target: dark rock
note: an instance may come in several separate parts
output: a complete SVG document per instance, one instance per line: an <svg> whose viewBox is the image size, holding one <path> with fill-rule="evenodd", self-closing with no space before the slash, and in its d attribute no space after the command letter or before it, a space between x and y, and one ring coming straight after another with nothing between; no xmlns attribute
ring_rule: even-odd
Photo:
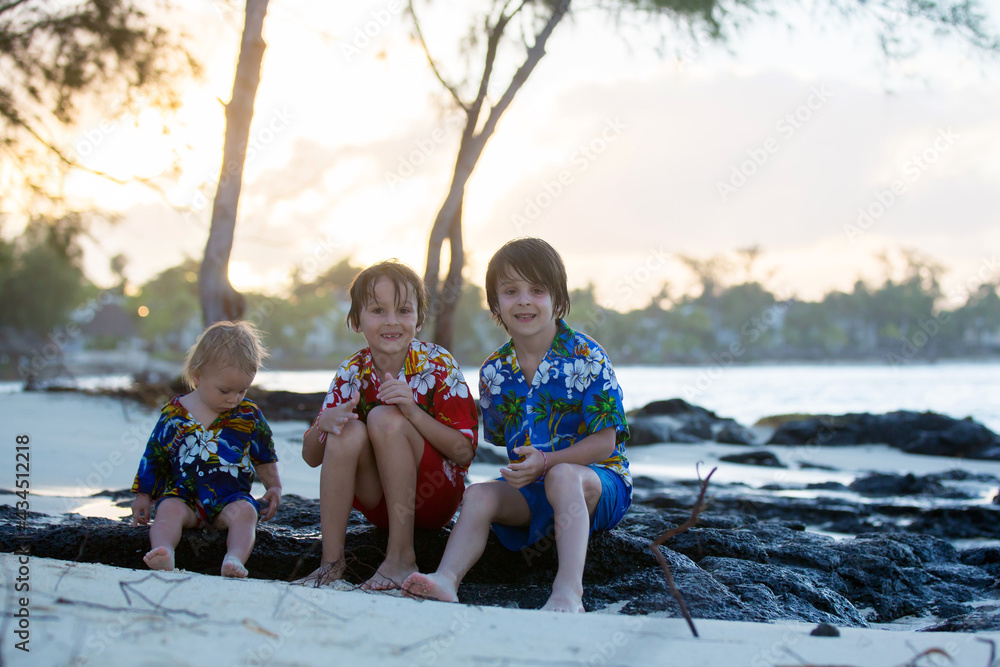
<svg viewBox="0 0 1000 667"><path fill-rule="evenodd" d="M1000 607L982 608L967 614L949 619L943 622L921 629L921 631L932 632L967 632L971 633L1000 631Z"/></svg>
<svg viewBox="0 0 1000 667"><path fill-rule="evenodd" d="M1000 483L1000 479L994 475L986 473L974 473L967 470L959 469L953 469L942 473L931 474L926 476L929 479L940 481L975 482L990 484L995 484Z"/></svg>
<svg viewBox="0 0 1000 667"><path fill-rule="evenodd" d="M830 637L839 637L841 632L835 627L827 623L819 623L810 633L811 636Z"/></svg>
<svg viewBox="0 0 1000 667"><path fill-rule="evenodd" d="M830 471L835 471L839 469L835 467L819 464L815 464L806 462L803 462L798 465L802 469L808 469Z"/></svg>
<svg viewBox="0 0 1000 667"><path fill-rule="evenodd" d="M854 480L849 486L851 490L868 497L927 495L940 498L969 499L979 497L975 494L971 494L958 489L946 486L936 479L930 476L917 477L911 473L905 475L893 474L874 473L865 477Z"/></svg>
<svg viewBox="0 0 1000 667"><path fill-rule="evenodd" d="M695 406L680 398L654 401L633 412L636 417L659 416L680 416L684 417L695 416L716 420L720 418L716 413L699 406Z"/></svg>
<svg viewBox="0 0 1000 667"><path fill-rule="evenodd" d="M696 562L710 556L723 556L764 563L768 560L767 554L759 539L751 532L744 530L725 530L706 528L692 528L672 539L667 545L670 549L684 554Z"/></svg>
<svg viewBox="0 0 1000 667"><path fill-rule="evenodd" d="M733 444L751 445L756 443L756 439L750 430L731 419L721 418L714 412L698 406L692 405L679 398L656 401L630 413L628 418L631 434L629 445L631 446L670 442L675 443L694 443L706 441L715 441Z"/></svg>
<svg viewBox="0 0 1000 667"><path fill-rule="evenodd" d="M856 627L866 627L866 622L851 602L831 589L819 586L799 572L780 566L712 556L702 560L699 565L730 590L750 587L759 592L755 585L765 586L781 603L776 612L771 612L771 620L780 620L781 616L772 614L793 612L783 617L815 622L838 622Z"/></svg>
<svg viewBox="0 0 1000 667"><path fill-rule="evenodd" d="M962 539L983 538L1000 539L1000 508L992 506L971 506L967 507L940 507L928 509L920 513L908 527L910 531L952 539Z"/></svg>
<svg viewBox="0 0 1000 667"><path fill-rule="evenodd" d="M509 458L504 454L499 453L498 449L491 446L480 443L476 450L473 462L504 466L509 463Z"/></svg>
<svg viewBox="0 0 1000 667"><path fill-rule="evenodd" d="M984 570L996 579L1000 584L1000 547L991 546L989 547L974 547L961 551L959 558L962 563L978 567Z"/></svg>
<svg viewBox="0 0 1000 667"><path fill-rule="evenodd" d="M810 483L806 485L806 488L812 490L822 490L843 491L847 491L848 487L839 482L823 482L819 483Z"/></svg>
<svg viewBox="0 0 1000 667"><path fill-rule="evenodd" d="M757 444L757 439L749 429L735 422L725 424L715 433L714 440L720 443L742 445L752 445Z"/></svg>
<svg viewBox="0 0 1000 667"><path fill-rule="evenodd" d="M721 456L718 460L727 462L750 465L784 468L788 467L779 460L777 456L770 452L765 450L764 450Z"/></svg>
<svg viewBox="0 0 1000 667"><path fill-rule="evenodd" d="M630 435L627 445L629 447L666 443L671 441L672 429L662 420L654 418L647 419L639 418L629 418L628 422Z"/></svg>
<svg viewBox="0 0 1000 667"><path fill-rule="evenodd" d="M873 512L868 505L814 498L810 511L806 499L762 498L758 509L776 518L767 521L739 509L741 500L721 484L707 509L700 514L699 525L669 539L656 551L668 564L694 618L758 621L793 620L855 628L931 611L960 628L989 627L993 620L982 618L983 603L998 598L996 567L1000 567L1000 547L958 550L934 536L899 531L866 534L842 541L804 530L803 520L841 518L852 512ZM614 605L627 614L663 613L681 615L649 541L688 520L697 489L676 482L651 495L672 505L659 510L639 498L616 530L591 536L584 573L585 607L591 611ZM144 570L141 557L148 549L148 527L132 527L125 521L28 515L26 531L20 530L21 514L0 505L0 550L10 552L29 538L33 556L101 563ZM559 562L552 536L520 552L508 552L491 534L482 557L463 580L459 594L466 604L536 609L546 601ZM258 527L256 546L247 566L253 577L290 581L317 567L321 546L318 502L288 494L276 519ZM352 512L347 538L347 582L358 585L372 575L384 556L387 533L370 526L358 513ZM225 534L212 531L187 531L177 549L178 565L190 571L216 574L225 551ZM448 529L416 532L416 563L423 572L436 569L449 535ZM922 508L906 508L906 512L927 513ZM858 610L871 608L870 619Z"/></svg>
<svg viewBox="0 0 1000 667"><path fill-rule="evenodd" d="M269 421L288 420L300 420L310 422L317 416L326 396L326 392L303 393L277 390L268 390L252 387L247 396L255 401Z"/></svg>
<svg viewBox="0 0 1000 667"><path fill-rule="evenodd" d="M977 459L1000 460L1000 437L981 424L967 418L961 420L930 412L897 411L882 415L873 415L868 413L813 417L785 422L778 426L768 443L779 445L822 445L827 446L883 443L907 452L938 456L953 456Z"/></svg>

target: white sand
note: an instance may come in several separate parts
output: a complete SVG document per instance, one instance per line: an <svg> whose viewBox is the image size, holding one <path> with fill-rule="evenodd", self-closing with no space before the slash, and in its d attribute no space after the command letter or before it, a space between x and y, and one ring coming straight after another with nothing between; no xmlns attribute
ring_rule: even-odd
<svg viewBox="0 0 1000 667"><path fill-rule="evenodd" d="M297 587L279 582L225 580L219 577L179 572L162 574L44 559L30 559L29 654L15 649L10 627L3 634L2 650L5 664L24 665L312 665L670 665L674 667L715 666L826 665L899 666L931 647L945 651L954 662L926 660L918 664L987 667L990 647L977 638L1000 640L1000 633L966 634L843 629L839 638L810 637L810 624L760 624L695 620L701 637L694 639L683 619L619 616L599 613L573 616L548 612L476 607L398 598L382 594ZM18 568L15 555L0 554L0 571L9 585Z"/></svg>

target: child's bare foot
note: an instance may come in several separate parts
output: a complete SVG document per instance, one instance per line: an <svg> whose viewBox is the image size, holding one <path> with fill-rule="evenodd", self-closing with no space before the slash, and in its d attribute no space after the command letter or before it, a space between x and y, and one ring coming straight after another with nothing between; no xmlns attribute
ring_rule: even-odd
<svg viewBox="0 0 1000 667"><path fill-rule="evenodd" d="M585 609L582 603L582 596L571 591L558 588L554 586L551 595L541 610L575 613L584 613Z"/></svg>
<svg viewBox="0 0 1000 667"><path fill-rule="evenodd" d="M221 569L221 576L233 578L246 578L248 575L248 571L240 560L235 556L227 554L223 561Z"/></svg>
<svg viewBox="0 0 1000 667"><path fill-rule="evenodd" d="M371 577L361 586L362 590L373 591L398 590L403 582L412 574L419 572L415 563L401 564L386 560L380 565L375 574Z"/></svg>
<svg viewBox="0 0 1000 667"><path fill-rule="evenodd" d="M168 547L160 546L149 551L143 558L144 561L150 569L164 571L170 571L174 570L174 551Z"/></svg>
<svg viewBox="0 0 1000 667"><path fill-rule="evenodd" d="M456 587L451 581L437 574L424 574L417 572L408 576L402 585L403 592L409 597L424 599L433 599L448 602L458 602Z"/></svg>
<svg viewBox="0 0 1000 667"><path fill-rule="evenodd" d="M344 557L332 562L324 562L314 571L306 576L291 582L291 584L318 587L330 584L342 577L346 567L346 563Z"/></svg>

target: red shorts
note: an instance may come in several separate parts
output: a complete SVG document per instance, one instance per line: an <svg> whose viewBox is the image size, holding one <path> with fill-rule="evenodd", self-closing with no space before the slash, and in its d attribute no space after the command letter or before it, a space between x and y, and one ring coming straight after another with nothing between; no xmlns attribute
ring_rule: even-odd
<svg viewBox="0 0 1000 667"><path fill-rule="evenodd" d="M461 503L465 488L464 479L453 469L446 472L446 464L441 454L425 440L424 450L417 473L414 513L414 527L421 529L441 529L452 519ZM355 495L352 506L363 514L367 520L379 528L388 529L389 520L385 493L374 508L365 508Z"/></svg>

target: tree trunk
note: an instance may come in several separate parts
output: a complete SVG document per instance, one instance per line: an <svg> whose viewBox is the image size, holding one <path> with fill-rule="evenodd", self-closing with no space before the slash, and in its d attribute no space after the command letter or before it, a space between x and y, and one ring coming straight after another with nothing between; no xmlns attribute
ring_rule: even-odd
<svg viewBox="0 0 1000 667"><path fill-rule="evenodd" d="M221 171L213 206L210 232L199 277L199 291L205 327L222 320L235 320L241 318L245 310L245 298L232 287L228 277L228 271L249 136L265 44L262 37L262 30L269 0L247 0L245 22L231 99L225 108L226 130Z"/></svg>
<svg viewBox="0 0 1000 667"><path fill-rule="evenodd" d="M498 103L491 108L482 129L476 133L500 39L507 24L513 15L502 16L490 32L484 71L477 98L471 105L465 106L467 121L461 142L449 193L433 224L429 239L425 281L429 299L428 312L435 324L434 342L451 349L454 326L453 320L461 294L464 253L462 238L462 210L464 202L464 191L487 142L494 132L499 120L545 53L545 45L552 32L568 11L572 0L560 0L536 37L525 58ZM450 252L449 270L443 289L438 290L443 240L449 238ZM460 104L455 89L445 84ZM428 51L428 59L438 72Z"/></svg>
<svg viewBox="0 0 1000 667"><path fill-rule="evenodd" d="M464 266L464 248L462 238L462 202L460 201L457 213L454 217L449 233L449 244L450 258L448 274L439 295L440 311L437 316L434 340L450 351L453 342L454 326L454 318L463 287L462 271ZM464 198L464 189L462 193Z"/></svg>

